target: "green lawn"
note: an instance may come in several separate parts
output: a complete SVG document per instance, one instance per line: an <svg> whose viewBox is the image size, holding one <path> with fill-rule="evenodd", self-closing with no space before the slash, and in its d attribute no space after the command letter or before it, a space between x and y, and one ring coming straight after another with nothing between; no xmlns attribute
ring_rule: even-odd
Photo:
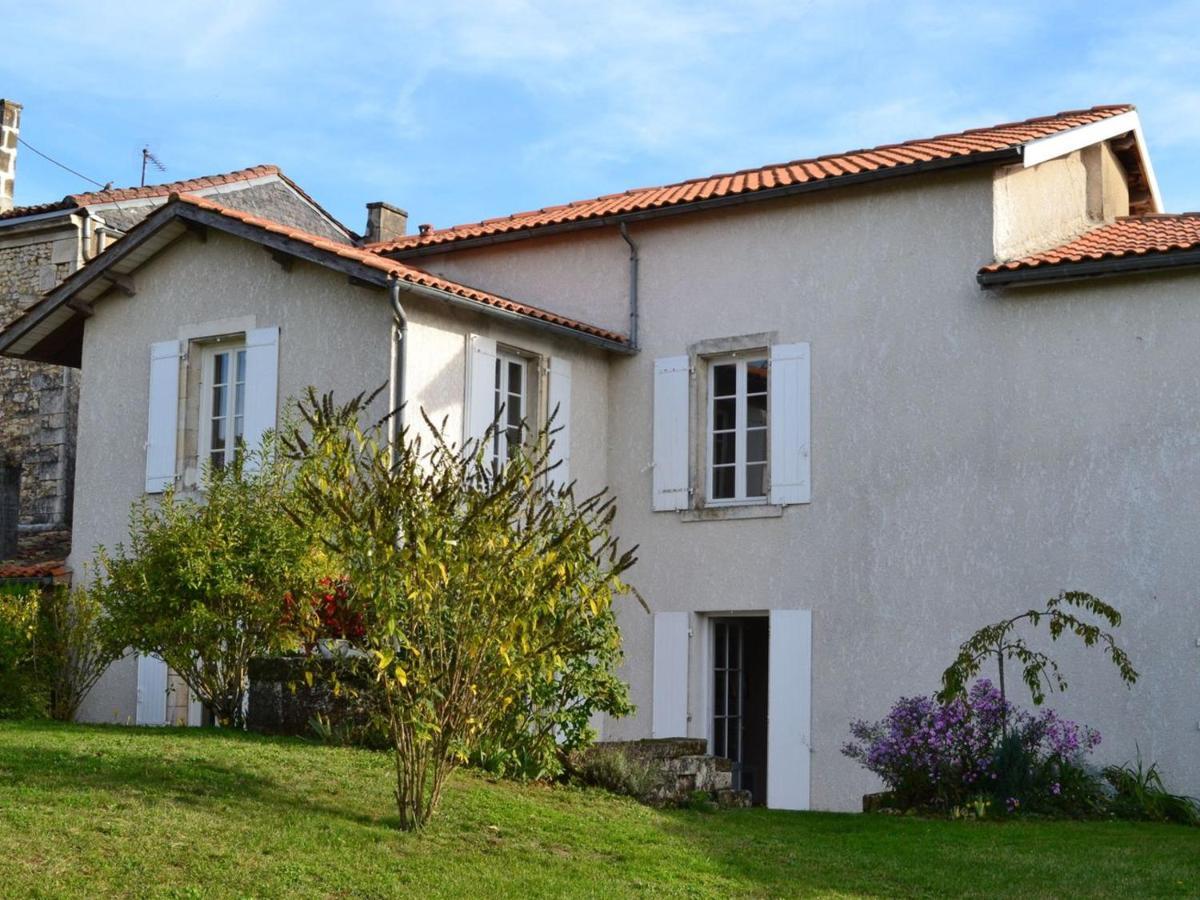
<svg viewBox="0 0 1200 900"><path fill-rule="evenodd" d="M1120 823L955 823L871 816L742 811L713 814L653 810L599 791L496 783L467 772L454 778L436 822L421 835L399 834L391 808L389 759L377 753L218 732L0 723L0 895L6 896L488 896L909 896L922 895L1121 896L1129 899L1200 892L1200 829Z"/></svg>

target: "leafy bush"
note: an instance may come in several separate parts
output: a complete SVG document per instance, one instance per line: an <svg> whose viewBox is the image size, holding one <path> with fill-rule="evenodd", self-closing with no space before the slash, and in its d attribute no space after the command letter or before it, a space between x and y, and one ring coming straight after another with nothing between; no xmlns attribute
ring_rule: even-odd
<svg viewBox="0 0 1200 900"><path fill-rule="evenodd" d="M1037 808L1064 809L1071 802L1082 801L1087 792L1078 784L1083 770L1079 761L1101 741L1098 732L1060 718L1053 710L1045 710L1036 716L1006 703L990 682L983 678L971 686L966 696L940 702L934 697L901 698L881 722L854 721L851 725L852 740L842 751L882 778L903 807L928 807L949 810L986 796L997 811ZM1064 797L1062 780L1066 779L1072 790Z"/></svg>
<svg viewBox="0 0 1200 900"><path fill-rule="evenodd" d="M53 719L72 722L81 703L108 666L124 654L125 637L115 632L97 593L81 588L70 589L64 586L57 586L41 593L37 629L36 667L39 677L48 688L48 712Z"/></svg>
<svg viewBox="0 0 1200 900"><path fill-rule="evenodd" d="M114 627L139 652L156 654L177 672L222 725L241 727L249 659L296 647L295 628L280 615L281 599L289 592L299 595L316 582L315 565L306 534L284 513L290 473L269 435L261 448L250 454L239 453L232 465L205 469L202 499L182 498L170 489L157 503L143 498L131 511L129 546L118 546L114 555L98 547L97 556L101 577L97 585Z"/></svg>
<svg viewBox="0 0 1200 900"><path fill-rule="evenodd" d="M1115 793L1111 801L1111 808L1114 814L1121 818L1171 822L1200 827L1200 802L1195 798L1171 793L1165 787L1156 763L1145 768L1139 751L1135 766L1108 766L1103 771L1103 776L1112 787Z"/></svg>
<svg viewBox="0 0 1200 900"><path fill-rule="evenodd" d="M624 686L609 673L621 651L612 601L627 590L620 577L635 561L631 552L620 552L611 530L616 507L604 492L577 501L571 488L554 488L546 479L551 434L545 428L497 472L490 463L489 438L460 448L426 417L431 446L406 433L391 447L384 423L362 424L369 398L360 395L341 407L311 391L299 409L305 425L288 429L286 444L298 467L290 515L325 551L334 580L345 586L341 623L359 622L336 640L339 691L367 696L365 705L388 735L396 760L398 810L402 829L421 828L436 809L447 775L458 765L482 754L495 760L498 747L515 746L521 753L502 765L527 771L546 765L559 733L583 735L587 716L597 709L616 714L629 707ZM306 645L330 638L328 622L311 604L293 603L289 618L300 623Z"/></svg>
<svg viewBox="0 0 1200 900"><path fill-rule="evenodd" d="M35 654L40 587L28 585L5 585L0 588L0 718L19 718L44 714L45 704L44 688L36 677Z"/></svg>
<svg viewBox="0 0 1200 900"><path fill-rule="evenodd" d="M643 801L652 797L661 780L661 773L652 761L626 752L619 748L597 746L581 754L575 767L575 776L582 784L598 787Z"/></svg>

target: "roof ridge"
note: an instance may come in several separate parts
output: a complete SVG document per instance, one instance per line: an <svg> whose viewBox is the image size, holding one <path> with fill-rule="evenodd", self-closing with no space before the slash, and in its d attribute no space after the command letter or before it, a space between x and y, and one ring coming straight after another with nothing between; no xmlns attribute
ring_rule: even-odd
<svg viewBox="0 0 1200 900"><path fill-rule="evenodd" d="M167 195L174 193L188 193L175 189L198 182L212 182L201 187L218 186L248 180L252 178L270 175L283 175L281 170L276 164L260 164L227 172L207 174L148 185L123 187L109 187L101 190L69 194L64 197L64 201L74 201L81 205L99 202L107 202L101 198L117 194L131 194L140 197L149 197ZM117 199L134 199L134 197L122 197Z"/></svg>
<svg viewBox="0 0 1200 900"><path fill-rule="evenodd" d="M832 178L865 170L896 168L921 160L955 158L1018 146L1045 135L1009 135L1005 132L1062 124L1051 133L1061 133L1090 123L1086 117L1107 117L1136 109L1132 103L1102 105L926 137L752 167L626 190L453 225L422 234L365 245L374 252L382 253L401 248L448 243L460 237L482 236L454 232L516 230L522 228L532 230L547 222L528 222L538 217L565 212L578 214L573 218L592 218L615 213L611 210L585 212L586 207L643 196L643 208L682 205L697 199L763 190L758 181L787 184ZM690 196L689 188L700 188L700 197ZM680 195L667 199L662 193L673 191ZM506 223L514 223L513 229L502 229ZM703 186L715 183L706 194Z"/></svg>

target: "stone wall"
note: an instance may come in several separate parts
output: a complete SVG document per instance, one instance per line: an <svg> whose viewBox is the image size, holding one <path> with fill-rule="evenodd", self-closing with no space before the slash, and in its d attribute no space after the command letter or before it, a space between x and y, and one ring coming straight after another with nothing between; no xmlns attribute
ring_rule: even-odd
<svg viewBox="0 0 1200 900"><path fill-rule="evenodd" d="M75 423L78 404L78 380L69 368L0 357L0 448L15 456L22 465L22 490L20 520L21 526L63 526L70 523L75 450ZM10 234L0 238L0 328L7 325L25 311L45 291L53 288L75 269L78 262L78 233L73 219L66 217L53 229Z"/></svg>

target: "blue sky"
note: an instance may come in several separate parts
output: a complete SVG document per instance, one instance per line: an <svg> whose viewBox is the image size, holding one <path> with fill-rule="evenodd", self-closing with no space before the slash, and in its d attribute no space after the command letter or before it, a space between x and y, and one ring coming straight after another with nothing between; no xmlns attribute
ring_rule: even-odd
<svg viewBox="0 0 1200 900"><path fill-rule="evenodd" d="M283 3L272 0L89 3L0 1L5 36L0 61L0 95L24 103L23 139L97 181L137 184L141 147L147 143L168 167L167 180L274 162L350 226L361 231L366 201L383 199L410 210L412 221L442 226L630 188L1098 104L1136 102L1168 210L1200 210L1200 69L1200 3L1012 2L993 4L623 0L583 3L531 0ZM23 149L18 162L17 203L43 202L89 186Z"/></svg>

